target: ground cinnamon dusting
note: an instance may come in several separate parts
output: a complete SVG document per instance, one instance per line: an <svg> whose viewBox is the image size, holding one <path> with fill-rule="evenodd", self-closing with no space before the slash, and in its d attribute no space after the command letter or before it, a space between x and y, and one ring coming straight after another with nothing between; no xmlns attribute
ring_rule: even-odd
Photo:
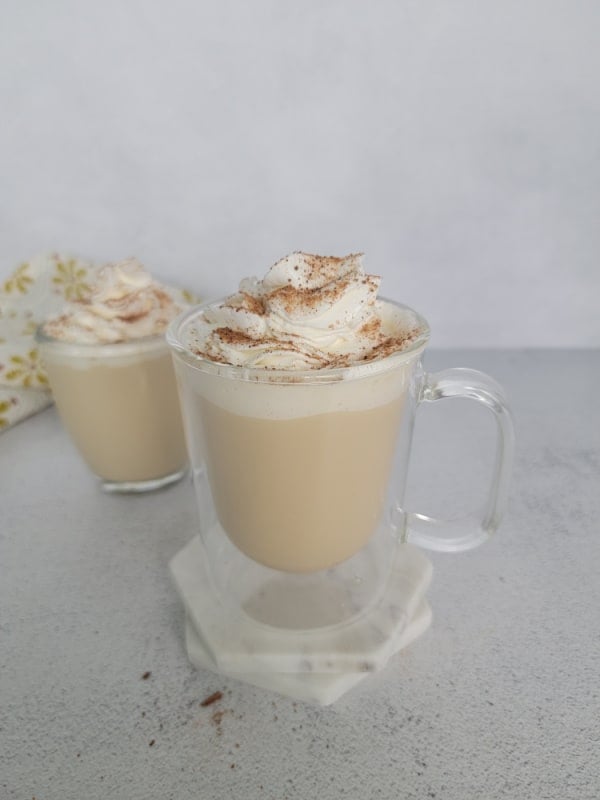
<svg viewBox="0 0 600 800"><path fill-rule="evenodd" d="M264 304L261 298L252 295L246 292L241 292L241 302L235 305L233 300L227 304L233 311L246 311L260 316L264 316L266 312Z"/></svg>
<svg viewBox="0 0 600 800"><path fill-rule="evenodd" d="M315 289L303 288L296 288L292 286L284 286L274 290L267 295L268 302L272 302L273 300L280 301L288 314L292 314L297 308L314 308L320 305L325 301L333 302L342 295L348 286L349 280L342 280L333 285L329 284Z"/></svg>
<svg viewBox="0 0 600 800"><path fill-rule="evenodd" d="M332 279L336 277L339 264L344 261L360 257L363 254L351 254L342 257L330 256L320 256L303 254L308 265L309 269L309 273L308 277L312 280L315 276L321 274Z"/></svg>
<svg viewBox="0 0 600 800"><path fill-rule="evenodd" d="M240 345L252 347L258 344L262 346L271 346L272 350L299 352L297 347L292 341L288 341L267 336L257 337L253 337L247 334L229 327L221 327L215 329L212 335L217 337L224 343L230 345ZM197 348L194 352L199 355L208 355ZM208 357L212 360L219 360L211 353ZM225 359L221 360L226 363Z"/></svg>
<svg viewBox="0 0 600 800"><path fill-rule="evenodd" d="M148 315L146 308L138 311L130 311L132 312L117 315L117 318L125 322L134 322ZM109 303L106 304L109 305Z"/></svg>
<svg viewBox="0 0 600 800"><path fill-rule="evenodd" d="M261 283L255 279L221 306L229 312L220 320L218 314L203 318L209 329L191 350L196 355L216 363L242 365L246 362L265 370L278 369L337 369L379 360L405 349L422 333L421 329L391 330L392 322L397 329L395 318L389 323L381 318L376 298L380 278L375 275L363 275L359 253L341 257L294 253L294 257L301 256L301 264L294 264L293 268L298 274L294 280L276 271L275 280ZM337 302L353 291L359 280L363 287L358 292L361 316L360 321L353 323L354 317L348 318L349 311L342 305L339 315L333 314L328 329L334 333L340 327L340 338L329 335L321 348L319 338L303 337L302 326L310 327L312 317L317 318L316 327L321 323L321 315L337 308ZM290 255L275 265L290 266ZM297 315L300 320L299 334L293 326ZM351 351L352 335L357 338L356 347ZM254 315L254 320L242 316L244 312ZM267 317L257 325L256 316ZM297 360L287 357L288 353L297 354ZM239 312L240 329L236 316L230 312ZM258 297L251 293L256 284ZM350 345L346 345L345 336L350 336ZM287 280L287 285L280 285L281 278ZM234 350L235 358L229 354Z"/></svg>
<svg viewBox="0 0 600 800"><path fill-rule="evenodd" d="M252 337L238 330L235 330L229 327L221 327L214 330L214 335L221 339L224 343L232 345L244 345L255 341Z"/></svg>
<svg viewBox="0 0 600 800"><path fill-rule="evenodd" d="M413 330L407 332L402 335L393 337L387 337L374 346L372 350L364 356L363 361L371 361L383 358L400 351L419 334L419 330Z"/></svg>
<svg viewBox="0 0 600 800"><path fill-rule="evenodd" d="M373 336L379 333L381 326L381 322L378 318L374 317L363 325L358 331L366 336Z"/></svg>
<svg viewBox="0 0 600 800"><path fill-rule="evenodd" d="M171 304L171 298L164 290L160 289L156 289L154 293L158 301L161 308L169 307Z"/></svg>
<svg viewBox="0 0 600 800"><path fill-rule="evenodd" d="M191 352L195 355L201 358L207 359L207 360L222 364L229 364L229 362L225 356L211 353L198 347L190 347Z"/></svg>

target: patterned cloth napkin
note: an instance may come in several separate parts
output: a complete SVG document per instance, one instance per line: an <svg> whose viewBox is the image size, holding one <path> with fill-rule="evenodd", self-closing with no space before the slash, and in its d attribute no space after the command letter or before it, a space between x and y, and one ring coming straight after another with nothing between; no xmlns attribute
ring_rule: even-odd
<svg viewBox="0 0 600 800"><path fill-rule="evenodd" d="M39 256L18 266L9 278L0 285L0 431L43 409L52 402L46 374L40 363L34 336L37 326L49 316L60 311L67 301L84 298L89 291L89 283L93 281L96 268L87 262L62 254L54 253Z"/></svg>
<svg viewBox="0 0 600 800"><path fill-rule="evenodd" d="M8 279L0 284L0 432L48 406L52 401L46 374L41 364L34 336L37 326L50 316L61 311L67 301L86 299L100 266L65 254L52 253L39 256L19 265ZM175 290L174 295L183 303L194 303L198 299L186 290Z"/></svg>

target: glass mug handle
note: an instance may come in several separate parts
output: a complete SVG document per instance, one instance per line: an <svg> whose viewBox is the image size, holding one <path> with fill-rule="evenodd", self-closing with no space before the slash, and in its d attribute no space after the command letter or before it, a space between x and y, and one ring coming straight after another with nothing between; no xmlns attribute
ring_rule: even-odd
<svg viewBox="0 0 600 800"><path fill-rule="evenodd" d="M452 521L440 520L420 514L395 509L402 517L402 540L430 550L446 552L458 552L472 549L486 540L496 531L505 510L510 480L514 447L514 431L513 420L502 387L490 377L479 371L463 368L454 368L431 374L425 373L417 402L435 402L447 398L470 398L482 404L491 410L497 423L496 453L491 483L484 505L480 512Z"/></svg>

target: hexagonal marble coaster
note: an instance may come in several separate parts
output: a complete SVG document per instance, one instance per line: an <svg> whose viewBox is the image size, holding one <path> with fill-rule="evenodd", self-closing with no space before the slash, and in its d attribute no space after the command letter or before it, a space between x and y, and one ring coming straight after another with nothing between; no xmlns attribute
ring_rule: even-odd
<svg viewBox="0 0 600 800"><path fill-rule="evenodd" d="M233 673L224 673L219 670L189 617L186 615L185 629L186 647L190 660L196 667L205 668L263 689L275 692L300 701L326 706L333 703L368 676L369 672L337 673ZM431 622L431 610L426 600L421 601L414 616L396 639L394 647L396 653L405 648L426 631Z"/></svg>
<svg viewBox="0 0 600 800"><path fill-rule="evenodd" d="M196 537L171 560L170 569L187 613L208 655L218 671L228 674L333 673L367 673L384 667L390 657L397 651L402 635L416 615L430 581L432 572L431 564L421 552L410 545L400 544L396 546L388 578L376 603L356 616L338 624L307 629L277 627L258 622L241 609L232 607L214 589L200 538ZM266 601L272 605L286 603L284 589L278 593L265 592ZM292 592L290 602L294 604L297 600ZM331 575L325 581L330 587Z"/></svg>

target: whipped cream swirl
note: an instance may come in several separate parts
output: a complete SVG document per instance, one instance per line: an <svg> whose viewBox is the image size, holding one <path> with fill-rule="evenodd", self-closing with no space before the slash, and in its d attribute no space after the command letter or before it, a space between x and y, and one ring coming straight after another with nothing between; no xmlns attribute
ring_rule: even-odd
<svg viewBox="0 0 600 800"><path fill-rule="evenodd" d="M406 348L420 333L416 317L376 298L381 278L364 273L361 253L341 257L327 257L295 252L274 264L263 279L250 278L242 280L238 292L222 302L206 306L190 330L188 343L192 351L208 360L240 366L287 370L316 369L348 366L380 358Z"/></svg>
<svg viewBox="0 0 600 800"><path fill-rule="evenodd" d="M60 316L51 319L44 325L44 331L48 336L65 341L82 344L105 343L117 343L163 333L170 322L186 305L175 302L172 291L155 281L143 268L138 260L133 258L102 267L98 272L96 281L85 299L69 303Z"/></svg>

